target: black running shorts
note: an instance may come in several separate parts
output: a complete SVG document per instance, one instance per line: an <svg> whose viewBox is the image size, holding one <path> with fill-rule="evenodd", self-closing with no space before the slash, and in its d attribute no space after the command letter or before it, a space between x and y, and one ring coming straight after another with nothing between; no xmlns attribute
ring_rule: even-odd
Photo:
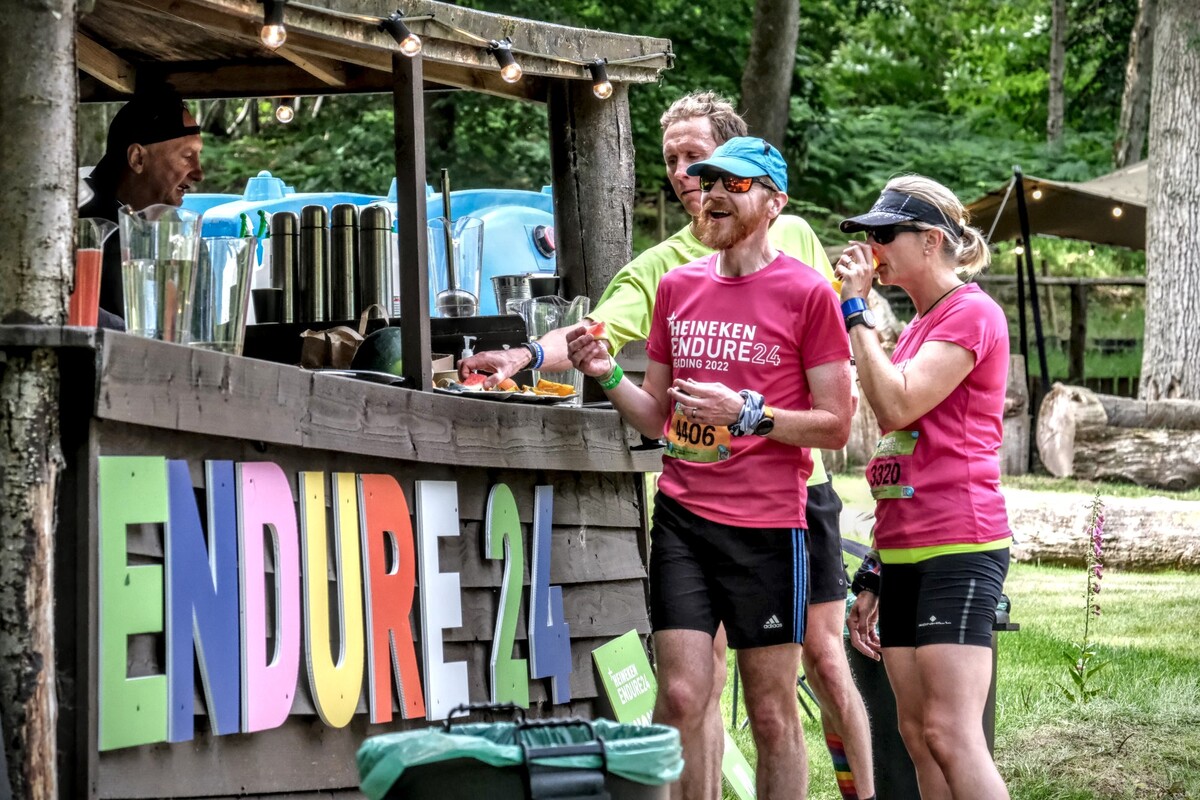
<svg viewBox="0 0 1200 800"><path fill-rule="evenodd" d="M945 555L910 564L883 564L881 570L879 631L882 647L918 647L923 645L951 643L990 646L997 605L1009 564L1009 549Z"/></svg>
<svg viewBox="0 0 1200 800"><path fill-rule="evenodd" d="M714 636L720 622L725 625L730 647L738 649L804 642L808 571L804 529L768 528L742 528L705 520L660 492L656 495L651 534L650 581L652 630L657 631L677 629L698 630Z"/></svg>
<svg viewBox="0 0 1200 800"><path fill-rule="evenodd" d="M845 604L849 585L841 546L840 527L840 515L843 504L829 481L820 484L807 486L807 504L805 514L808 530L807 544L810 577L809 604L816 604L835 601Z"/></svg>

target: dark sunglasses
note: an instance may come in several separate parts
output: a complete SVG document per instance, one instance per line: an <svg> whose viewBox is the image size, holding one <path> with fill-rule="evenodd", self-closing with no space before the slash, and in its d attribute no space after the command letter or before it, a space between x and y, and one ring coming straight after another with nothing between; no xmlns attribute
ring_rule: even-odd
<svg viewBox="0 0 1200 800"><path fill-rule="evenodd" d="M733 194L747 193L754 183L760 183L770 189L773 188L760 178L745 177L739 177L728 174L723 174L719 176L699 176L699 184L702 192L710 192L719 179L722 183L726 192Z"/></svg>
<svg viewBox="0 0 1200 800"><path fill-rule="evenodd" d="M912 225L897 224L866 229L866 233L867 239L883 245L889 244L895 239L898 234L905 232L917 232L922 229Z"/></svg>

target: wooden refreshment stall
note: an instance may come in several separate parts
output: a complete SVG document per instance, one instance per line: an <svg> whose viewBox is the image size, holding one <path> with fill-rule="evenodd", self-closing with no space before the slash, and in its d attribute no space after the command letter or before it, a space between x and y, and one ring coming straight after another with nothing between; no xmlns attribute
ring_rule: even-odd
<svg viewBox="0 0 1200 800"><path fill-rule="evenodd" d="M460 702L515 701L537 715L598 715L603 709L590 651L629 629L647 635L644 471L657 469L658 452L630 451L637 438L613 410L496 403L432 393L426 239L423 91L455 87L548 104L560 275L567 295L598 293L629 256L633 177L627 85L654 80L670 62L670 42L524 21L423 0L403 4L407 25L424 40L420 56L408 59L378 23L396 9L380 0L309 0L284 5L287 42L273 53L258 42L264 7L250 0L98 0L78 18L76 41L81 101L120 100L142 80L167 78L187 99L389 91L394 97L405 387L383 386L111 332L30 324L0 324L0 359L49 350L58 358L62 455L54 546L57 793L65 797L356 796L355 750L367 735L431 724ZM525 75L517 84L503 82L487 43L508 37ZM605 58L615 91L607 101L595 98L586 63Z"/></svg>

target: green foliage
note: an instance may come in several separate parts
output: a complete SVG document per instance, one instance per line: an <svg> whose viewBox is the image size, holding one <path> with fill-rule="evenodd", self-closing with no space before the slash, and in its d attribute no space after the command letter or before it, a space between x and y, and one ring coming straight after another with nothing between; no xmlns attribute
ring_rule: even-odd
<svg viewBox="0 0 1200 800"><path fill-rule="evenodd" d="M227 138L210 135L205 138L204 162L206 174L203 189L210 192L242 192L247 179L266 169L300 192L319 191L344 191L383 195L387 193L394 171L393 125L390 104L386 98L349 96L325 98L316 117L311 114L312 102L303 100L292 123L285 125L276 122L270 104L265 102L259 110L262 126L259 135Z"/></svg>
<svg viewBox="0 0 1200 800"><path fill-rule="evenodd" d="M825 240L839 241L835 221L870 204L887 178L902 172L921 172L942 180L966 200L1004 183L1017 163L1029 174L1066 180L1087 179L1107 171L1136 0L1070 0L1068 8L1065 141L1053 151L1044 144L1050 4L1043 0L813 0L803 3L785 154L792 166L794 208L809 217ZM630 88L632 138L636 149L636 188L643 201L653 202L660 190L670 191L662 169L660 115L669 103L688 91L711 88L737 100L749 43L754 3L696 3L689 0L632 0L616 4L587 0L467 0L462 4L488 11L564 24L669 39L676 61L658 82ZM266 113L260 134L240 138L206 137L207 191L238 190L260 169L270 169L300 190L386 191L393 173L392 118L389 96L327 98L315 119L308 100L292 125L280 126ZM466 92L446 92L426 95L427 163L430 177L449 167L454 186L538 189L551 181L545 108ZM638 214L638 242L656 241L656 214ZM1114 267L1123 275L1141 269L1141 261L1116 258ZM678 206L673 204L668 232L677 229Z"/></svg>

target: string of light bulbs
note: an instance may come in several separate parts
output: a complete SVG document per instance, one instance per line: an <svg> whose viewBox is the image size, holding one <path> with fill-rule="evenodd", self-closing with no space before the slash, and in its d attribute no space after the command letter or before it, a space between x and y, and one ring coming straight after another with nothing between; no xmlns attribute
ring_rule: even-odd
<svg viewBox="0 0 1200 800"><path fill-rule="evenodd" d="M510 38L487 39L430 14L406 18L398 9L386 18L380 18L307 5L293 0L260 0L263 6L263 23L260 33L261 42L272 51L286 43L287 34L284 22L284 7L289 4L294 7L361 23L390 34L397 44L401 53L411 58L421 53L422 45L421 38L409 28L408 23L417 21L432 22L483 47L497 62L502 80L508 83L517 83L525 73L516 58L518 54L580 67L592 81L592 92L598 99L605 100L612 96L614 89L607 73L607 66L631 64L663 58L672 59L673 53L667 51L616 59L597 58L584 62L555 55L515 49Z"/></svg>

